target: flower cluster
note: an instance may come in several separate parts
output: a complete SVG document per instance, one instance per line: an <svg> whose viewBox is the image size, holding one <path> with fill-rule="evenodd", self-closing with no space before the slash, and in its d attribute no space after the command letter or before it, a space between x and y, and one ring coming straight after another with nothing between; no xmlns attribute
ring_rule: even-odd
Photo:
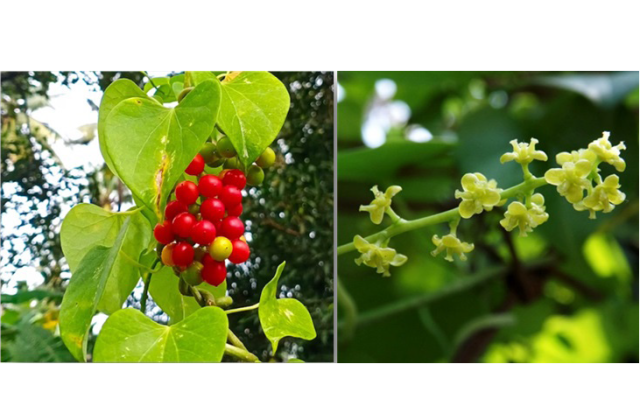
<svg viewBox="0 0 640 420"><path fill-rule="evenodd" d="M563 196L579 211L589 210L591 219L596 217L596 211L610 212L625 200L625 194L620 191L619 179L617 175L609 175L603 182L598 165L603 162L613 166L619 172L624 171L626 164L620 156L620 151L626 149L623 142L613 147L609 140L610 132L603 132L602 137L591 142L587 149L581 149L570 153L564 152L557 155L556 160L561 167L548 170L545 174L545 179L548 183L556 186L559 193Z"/></svg>
<svg viewBox="0 0 640 420"><path fill-rule="evenodd" d="M453 255L457 255L461 261L465 261L467 258L465 254L471 252L474 248L474 244L470 244L462 241L456 237L455 233L451 233L440 238L437 234L432 237L432 241L437 248L430 253L434 256L436 256L442 252L446 252L445 260L452 262L454 261Z"/></svg>
<svg viewBox="0 0 640 420"><path fill-rule="evenodd" d="M402 190L402 188L398 186L391 186L383 193L379 191L377 185L370 189L374 194L374 200L368 205L361 205L359 210L369 212L371 220L374 224L380 224L382 221L385 213L389 211L392 203L392 198Z"/></svg>
<svg viewBox="0 0 640 420"><path fill-rule="evenodd" d="M499 222L507 231L511 231L517 227L519 228L520 236L525 236L535 228L548 220L549 216L545 211L544 201L544 195L537 193L532 196L528 206L518 201L510 203L507 210L504 215L505 217Z"/></svg>
<svg viewBox="0 0 640 420"><path fill-rule="evenodd" d="M494 180L488 180L482 173L466 173L461 180L461 184L464 191L455 190L455 198L462 199L459 209L460 216L466 219L470 218L475 214L479 214L483 211L491 211L494 206L498 205L501 200L501 189L497 188L497 182Z"/></svg>
<svg viewBox="0 0 640 420"><path fill-rule="evenodd" d="M384 246L378 243L371 243L357 234L354 238L354 244L356 248L361 254L355 261L357 265L364 264L369 267L376 268L376 272L386 277L390 277L389 266L402 266L407 260L407 256L397 253L395 249Z"/></svg>

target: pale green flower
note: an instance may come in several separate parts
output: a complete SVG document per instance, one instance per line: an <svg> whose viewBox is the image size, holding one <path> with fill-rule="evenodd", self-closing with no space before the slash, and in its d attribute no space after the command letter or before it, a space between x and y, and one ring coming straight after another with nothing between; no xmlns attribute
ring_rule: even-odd
<svg viewBox="0 0 640 420"><path fill-rule="evenodd" d="M390 207L392 203L392 198L403 189L399 186L389 186L384 194L378 190L377 185L370 189L374 194L375 199L368 205L361 205L359 210L362 211L370 212L371 221L375 224L380 224L382 221L385 213Z"/></svg>
<svg viewBox="0 0 640 420"><path fill-rule="evenodd" d="M523 142L519 143L517 140L513 140L509 143L513 146L513 152L509 152L502 155L499 162L503 163L515 160L518 164L527 165L534 160L546 161L547 159L545 152L535 150L535 145L540 142L536 139L532 137L530 143Z"/></svg>
<svg viewBox="0 0 640 420"><path fill-rule="evenodd" d="M463 200L459 207L459 212L462 217L466 219L470 218L475 214L479 214L484 210L489 211L500 202L502 189L497 188L497 184L495 180L487 181L486 177L480 173L467 173L462 177L461 182L464 191L455 190L455 198Z"/></svg>
<svg viewBox="0 0 640 420"><path fill-rule="evenodd" d="M504 215L506 217L499 222L507 231L511 231L517 226L520 231L520 236L525 236L535 228L548 220L549 216L545 211L544 198L542 194L536 193L531 198L531 204L529 209L520 201L515 201L509 204L508 209Z"/></svg>
<svg viewBox="0 0 640 420"><path fill-rule="evenodd" d="M559 165L564 165L564 163L569 162L577 163L580 160L586 160L593 164L597 158L596 154L592 151L587 149L579 149L578 151L566 152L562 152L556 155L556 160Z"/></svg>
<svg viewBox="0 0 640 420"><path fill-rule="evenodd" d="M590 186L590 181L586 178L592 170L592 163L585 159L581 159L576 162L569 161L565 161L561 168L555 168L548 170L545 174L545 180L550 184L557 186L557 191L571 203L574 204L582 200L583 196L583 190Z"/></svg>
<svg viewBox="0 0 640 420"><path fill-rule="evenodd" d="M618 175L609 175L604 181L593 189L592 193L588 195L580 202L574 204L574 208L579 211L589 210L590 214L588 218L595 219L597 211L603 211L605 214L611 212L614 208L625 200L626 196L623 192L619 191L620 186Z"/></svg>
<svg viewBox="0 0 640 420"><path fill-rule="evenodd" d="M360 265L364 263L365 265L376 269L377 273L381 274L385 277L389 277L390 273L389 270L390 266L400 266L406 263L407 259L406 255L398 254L395 249L387 247L380 247L379 245L370 243L365 239L359 235L354 236L354 244L357 250L361 253L360 257L355 260L356 264Z"/></svg>
<svg viewBox="0 0 640 420"><path fill-rule="evenodd" d="M465 254L470 252L474 249L474 245L462 241L453 234L449 234L439 238L437 234L432 237L432 241L437 248L430 253L435 256L446 250L445 260L452 262L454 261L453 256L457 255L461 261L466 261L467 258Z"/></svg>
<svg viewBox="0 0 640 420"><path fill-rule="evenodd" d="M600 139L592 141L589 145L589 150L593 151L601 161L605 162L615 167L617 171L621 172L625 170L626 164L624 160L620 156L621 150L626 150L625 142L620 142L617 146L613 147L609 140L610 133L605 131Z"/></svg>

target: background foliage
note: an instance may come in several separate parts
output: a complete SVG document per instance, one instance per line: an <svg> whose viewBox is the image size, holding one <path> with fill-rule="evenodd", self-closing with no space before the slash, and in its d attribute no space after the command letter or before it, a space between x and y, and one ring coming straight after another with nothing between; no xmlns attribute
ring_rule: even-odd
<svg viewBox="0 0 640 420"><path fill-rule="evenodd" d="M51 147L54 142L64 142L65 146L97 142L95 126L86 127L86 136L79 139L64 138L49 127L31 117L34 110L48 106L49 84L56 83L73 88L80 81L102 92L114 79L126 77L143 87L143 74L139 72L64 72L60 73L40 72L18 73L2 73L2 361L73 361L57 334L58 307L70 276L69 269L61 250L58 232L65 214L76 204L82 202L92 203L114 211L132 206L130 192L104 165L90 173L78 168L65 168ZM251 238L252 255L250 262L230 272L229 293L238 304L258 302L262 288L272 277L280 261L287 260L287 269L280 281L280 297L293 296L306 304L313 318L319 338L310 342L293 339L282 340L279 350L281 356L299 357L308 361L331 361L333 357L332 261L333 203L333 75L329 73L276 73L289 90L292 102L287 121L273 146L278 156L276 167L266 172L265 182L260 189L252 189L244 202L244 215ZM232 315L231 327L249 348L261 357L266 358L270 344L261 331L257 313ZM167 317L150 301L150 312L156 321L166 323ZM128 299L126 306L138 307L141 292L139 287ZM41 274L42 282L27 282L25 268ZM11 213L12 224L9 229L7 212ZM97 104L88 99L89 105L97 109ZM90 349L96 337L90 337Z"/></svg>
<svg viewBox="0 0 640 420"><path fill-rule="evenodd" d="M393 239L390 245L409 257L407 265L391 269L392 278L382 278L372 269L353 263L358 254L348 253L338 258L339 279L354 299L339 303L339 362L434 362L459 361L512 362L638 362L638 73L418 72L340 72L338 79L338 245L352 241L355 234L366 236L379 230L358 207L371 201L370 188L377 183L383 191L389 185L402 185L403 191L394 198L394 210L409 220L455 207L459 202L452 197L463 173L479 171L505 188L521 181L520 166L499 163L500 154L511 151L510 140L537 138L550 160L532 165L532 172L540 177L554 163L557 152L581 148L610 130L614 144L625 140L627 169L620 177L627 200L611 213L589 221L587 212L577 213L550 185L537 190L545 195L550 220L525 239L505 232L498 226L502 213L496 210L461 222L458 236L476 245L467 262L452 264L430 255L432 234L446 234L446 225L408 233Z"/></svg>

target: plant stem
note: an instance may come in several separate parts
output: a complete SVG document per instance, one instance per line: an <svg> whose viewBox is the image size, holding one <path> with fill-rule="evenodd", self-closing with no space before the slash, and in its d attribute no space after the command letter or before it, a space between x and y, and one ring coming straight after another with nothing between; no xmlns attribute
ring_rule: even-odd
<svg viewBox="0 0 640 420"><path fill-rule="evenodd" d="M146 308L148 296L148 292L152 276L155 271L153 271L158 263L161 261L158 257L154 262L151 269L147 275L146 279L144 283L144 287L143 292L140 303L141 305L140 309L143 314L146 314Z"/></svg>
<svg viewBox="0 0 640 420"><path fill-rule="evenodd" d="M260 362L257 356L249 352L238 347L234 346L230 344L225 344L225 354L236 358L241 361L248 362Z"/></svg>
<svg viewBox="0 0 640 420"><path fill-rule="evenodd" d="M450 222L460 217L458 207L446 211L425 217L413 220L405 220L400 218L387 228L364 238L369 242L375 242L382 238L390 238L400 234L432 225ZM501 194L501 199L506 199L518 196L547 184L546 180L542 178L531 177L530 179L505 190ZM353 242L337 247L337 254L341 255L355 250L355 246Z"/></svg>
<svg viewBox="0 0 640 420"><path fill-rule="evenodd" d="M243 350L248 351L246 347L242 342L233 332L229 327L228 332L228 341L233 345Z"/></svg>
<svg viewBox="0 0 640 420"><path fill-rule="evenodd" d="M253 310L258 308L259 307L259 303L257 303L255 304L250 306L237 308L231 309L225 311L226 314L230 314L247 311Z"/></svg>

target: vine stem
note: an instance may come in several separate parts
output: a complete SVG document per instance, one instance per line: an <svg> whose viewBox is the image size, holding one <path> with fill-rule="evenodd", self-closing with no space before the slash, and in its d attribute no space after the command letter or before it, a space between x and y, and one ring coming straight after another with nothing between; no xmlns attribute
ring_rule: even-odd
<svg viewBox="0 0 640 420"><path fill-rule="evenodd" d="M147 275L146 279L144 283L144 287L143 292L140 303L141 305L140 309L143 314L146 314L146 308L148 296L148 292L152 275L156 272L152 270L154 270L157 265L161 260L157 257L153 264L151 269Z"/></svg>
<svg viewBox="0 0 640 420"><path fill-rule="evenodd" d="M230 344L225 344L225 354L236 358L241 361L248 362L260 362L257 356L247 351L235 346Z"/></svg>
<svg viewBox="0 0 640 420"><path fill-rule="evenodd" d="M358 310L357 305L344 285L342 281L338 278L337 280L338 302L339 308L344 311L344 318L343 331L340 332L340 341L343 342L349 341L353 336L355 332L358 320Z"/></svg>
<svg viewBox="0 0 640 420"><path fill-rule="evenodd" d="M259 307L259 303L257 303L255 304L250 306L237 308L231 309L225 311L226 314L231 314L236 313L253 310L258 308Z"/></svg>
<svg viewBox="0 0 640 420"><path fill-rule="evenodd" d="M398 235L404 233L437 224L450 222L460 217L458 206L454 208L440 213L413 220L407 220L399 218L391 225L385 229L369 236L364 239L370 242L375 242L381 239L387 239ZM501 195L501 199L507 199L519 196L523 196L528 192L547 184L546 180L543 177L539 178L533 177L517 185L502 191ZM351 242L337 247L337 254L340 255L356 250L354 243Z"/></svg>
<svg viewBox="0 0 640 420"><path fill-rule="evenodd" d="M233 345L243 350L248 351L246 347L239 338L235 335L231 329L228 329L228 341Z"/></svg>

